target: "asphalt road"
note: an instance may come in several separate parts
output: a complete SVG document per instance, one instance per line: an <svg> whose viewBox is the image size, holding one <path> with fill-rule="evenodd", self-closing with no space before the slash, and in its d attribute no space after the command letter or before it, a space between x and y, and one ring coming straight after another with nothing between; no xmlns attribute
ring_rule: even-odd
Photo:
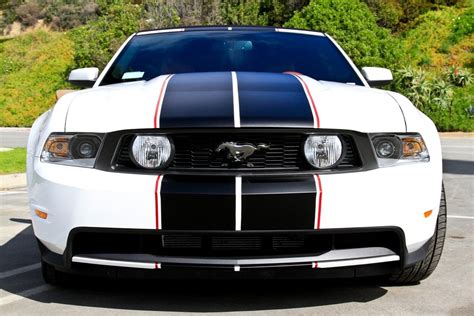
<svg viewBox="0 0 474 316"><path fill-rule="evenodd" d="M29 129L23 128L0 128L0 148L9 148L22 147L26 147L29 133Z"/></svg>
<svg viewBox="0 0 474 316"><path fill-rule="evenodd" d="M310 281L242 281L222 282L214 281L198 282L192 281L116 282L88 279L71 288L55 288L44 284L40 274L37 251L27 207L27 197L24 189L0 193L0 315L17 314L57 314L106 315L161 312L165 314L209 312L221 313L228 312L281 315L334 314L434 314L474 315L474 144L474 138L447 138L443 140L444 154L444 178L448 201L448 231L444 252L438 268L431 277L417 285L409 286L390 286L374 280Z"/></svg>

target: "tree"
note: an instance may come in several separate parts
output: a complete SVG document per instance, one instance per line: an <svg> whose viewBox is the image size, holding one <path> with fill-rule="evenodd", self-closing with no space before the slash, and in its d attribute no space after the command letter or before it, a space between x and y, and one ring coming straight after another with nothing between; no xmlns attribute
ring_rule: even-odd
<svg viewBox="0 0 474 316"><path fill-rule="evenodd" d="M336 39L343 48L358 66L391 66L397 64L400 57L400 48L397 40L393 38L388 30L377 25L375 17L366 5L358 0L312 0L308 5L294 15L284 26L289 27L315 30L326 32Z"/></svg>
<svg viewBox="0 0 474 316"><path fill-rule="evenodd" d="M70 35L75 45L75 61L76 67L96 67L103 68L124 40L133 33L139 30L140 26L140 22L143 12L140 6L130 3L114 4L107 8L107 13L101 16L95 21L89 22L87 25L71 30Z"/></svg>

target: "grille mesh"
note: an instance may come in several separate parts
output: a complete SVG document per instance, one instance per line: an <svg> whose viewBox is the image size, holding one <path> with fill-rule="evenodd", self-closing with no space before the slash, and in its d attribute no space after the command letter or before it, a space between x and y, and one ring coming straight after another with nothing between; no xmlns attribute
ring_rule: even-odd
<svg viewBox="0 0 474 316"><path fill-rule="evenodd" d="M221 133L211 134L175 134L171 136L175 149L174 157L168 169L173 170L207 170L212 169L216 170L243 169L265 169L288 170L310 169L304 157L301 147L306 136L302 134L290 133L283 134L278 133L240 134L225 134ZM224 142L250 143L254 145L263 144L269 145L269 149L256 151L247 159L245 164L233 164L228 162L226 151L216 152L217 147ZM337 167L338 169L360 167L360 159L355 151L352 139L348 136L342 136L345 150L344 160ZM116 164L123 167L136 168L130 158L129 147L134 135L124 136L120 145L119 155Z"/></svg>
<svg viewBox="0 0 474 316"><path fill-rule="evenodd" d="M305 241L304 236L269 236L265 237L261 236L208 236L176 235L163 235L163 248L168 249L198 249L203 247L206 243L211 251L230 251L235 250L239 251L246 250L263 250L265 246L265 243L274 250L293 249L302 249L305 245Z"/></svg>

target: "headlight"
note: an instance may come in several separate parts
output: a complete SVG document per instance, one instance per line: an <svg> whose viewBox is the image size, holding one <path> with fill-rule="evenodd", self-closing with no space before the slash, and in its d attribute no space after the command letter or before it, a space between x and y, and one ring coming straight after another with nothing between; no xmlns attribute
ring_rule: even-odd
<svg viewBox="0 0 474 316"><path fill-rule="evenodd" d="M74 135L70 134L53 134L48 137L41 154L41 160L45 162L55 163L74 166L87 167L94 167L95 160L101 144L101 135L89 134L78 134Z"/></svg>
<svg viewBox="0 0 474 316"><path fill-rule="evenodd" d="M377 157L383 159L399 159L401 156L401 151L402 145L400 139L396 137L386 136L388 137L381 136L373 139L373 143L376 153Z"/></svg>
<svg viewBox="0 0 474 316"><path fill-rule="evenodd" d="M304 150L305 156L308 162L314 167L320 169L329 168L335 166L339 161L342 155L342 144L340 139L338 136L310 135L307 139L304 146Z"/></svg>
<svg viewBox="0 0 474 316"><path fill-rule="evenodd" d="M411 135L386 135L379 134L375 135L372 135L372 142L377 158L379 166L383 167L405 162L416 161L429 161L429 153L421 136L417 134Z"/></svg>
<svg viewBox="0 0 474 316"><path fill-rule="evenodd" d="M158 169L166 167L169 164L172 152L172 147L169 139L165 136L137 135L133 141L131 147L132 159L138 166L149 169Z"/></svg>

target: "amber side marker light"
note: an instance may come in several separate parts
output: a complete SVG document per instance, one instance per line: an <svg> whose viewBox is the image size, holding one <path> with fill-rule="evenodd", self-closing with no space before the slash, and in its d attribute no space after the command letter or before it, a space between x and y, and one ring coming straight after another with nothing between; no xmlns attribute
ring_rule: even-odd
<svg viewBox="0 0 474 316"><path fill-rule="evenodd" d="M37 209L35 209L35 214L42 219L47 219L48 215L48 214Z"/></svg>
<svg viewBox="0 0 474 316"><path fill-rule="evenodd" d="M424 212L424 217L427 218L430 216L431 216L432 212L432 210L431 210Z"/></svg>

